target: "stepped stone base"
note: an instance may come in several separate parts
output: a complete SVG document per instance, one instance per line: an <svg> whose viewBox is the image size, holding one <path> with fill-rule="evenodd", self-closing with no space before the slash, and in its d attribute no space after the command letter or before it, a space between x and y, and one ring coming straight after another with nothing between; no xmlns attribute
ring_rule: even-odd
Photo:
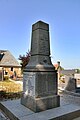
<svg viewBox="0 0 80 120"><path fill-rule="evenodd" d="M10 119L11 120L80 120L80 118L78 119L74 119L80 117L80 106L73 104L65 103L65 101L61 100L61 106L53 109L51 109L41 112L36 113L32 111L26 107L20 104L20 100L11 100L13 101L9 101L1 102L0 104L0 108Z"/></svg>
<svg viewBox="0 0 80 120"><path fill-rule="evenodd" d="M25 106L35 112L38 112L42 111L53 108L61 106L60 105L60 96L58 95L51 96L39 98L33 99L32 97L28 96L27 95L25 99L24 96L24 94L21 99L21 104Z"/></svg>

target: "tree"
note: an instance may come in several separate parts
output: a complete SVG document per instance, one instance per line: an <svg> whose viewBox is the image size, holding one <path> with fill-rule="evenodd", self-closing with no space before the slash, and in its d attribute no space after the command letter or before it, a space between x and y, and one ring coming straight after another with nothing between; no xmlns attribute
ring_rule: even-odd
<svg viewBox="0 0 80 120"><path fill-rule="evenodd" d="M19 58L17 59L21 60L21 63L20 63L22 67L22 73L23 71L23 70L28 63L30 59L31 54L29 53L31 52L26 52L26 55L19 55Z"/></svg>

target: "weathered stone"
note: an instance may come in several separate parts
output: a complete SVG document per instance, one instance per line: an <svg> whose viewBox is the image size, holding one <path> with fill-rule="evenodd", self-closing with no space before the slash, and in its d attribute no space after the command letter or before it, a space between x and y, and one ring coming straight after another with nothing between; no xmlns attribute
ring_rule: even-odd
<svg viewBox="0 0 80 120"><path fill-rule="evenodd" d="M69 91L73 91L76 92L76 86L77 88L76 83L76 79L74 78L69 77L69 78L65 80L66 82L65 90Z"/></svg>
<svg viewBox="0 0 80 120"><path fill-rule="evenodd" d="M61 106L56 108L47 110L42 112L35 113L29 109L20 104L20 100L12 100L1 102L0 103L0 107L3 112L8 116L10 120L75 120L73 119L78 120L80 120L80 119L76 119L74 118L80 117L80 97L71 97L70 99L70 95L68 95L65 97L66 96L61 97ZM2 120L1 118L0 120Z"/></svg>
<svg viewBox="0 0 80 120"><path fill-rule="evenodd" d="M54 68L51 62L50 53L50 48L49 31L49 25L41 21L38 22L34 24L33 23L32 30L31 49L31 55L30 60L27 66L25 67L23 77L23 92L21 100L21 103L35 112L40 112L38 111L46 110L50 108L58 107L60 103L60 100L58 95L57 94L58 89L57 84L57 72Z"/></svg>

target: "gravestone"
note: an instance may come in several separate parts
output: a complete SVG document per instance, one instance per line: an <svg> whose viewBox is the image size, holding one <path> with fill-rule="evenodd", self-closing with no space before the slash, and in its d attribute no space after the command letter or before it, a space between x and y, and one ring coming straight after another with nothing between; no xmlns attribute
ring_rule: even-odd
<svg viewBox="0 0 80 120"><path fill-rule="evenodd" d="M65 77L68 78L64 80L66 81L65 84L65 90L70 91L76 92L77 85L76 84L76 79L71 77Z"/></svg>
<svg viewBox="0 0 80 120"><path fill-rule="evenodd" d="M28 108L34 111L34 112L38 112L49 109L56 107L58 107L60 104L60 98L58 94L57 95L58 89L57 76L57 72L53 66L51 62L50 53L50 47L49 30L49 24L45 23L41 21L38 21L38 22L32 25L32 30L31 47L31 55L30 60L28 64L25 68L23 74L23 91L21 100L21 104L22 104Z"/></svg>

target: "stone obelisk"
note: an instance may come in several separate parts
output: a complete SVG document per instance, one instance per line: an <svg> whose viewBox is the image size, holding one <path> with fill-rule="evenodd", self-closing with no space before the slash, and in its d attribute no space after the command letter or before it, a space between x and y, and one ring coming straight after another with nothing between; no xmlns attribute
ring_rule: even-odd
<svg viewBox="0 0 80 120"><path fill-rule="evenodd" d="M58 94L57 93L58 89L57 82L57 72L54 68L51 62L50 53L50 47L49 30L49 24L45 23L41 21L38 21L38 22L32 25L32 30L31 47L31 55L30 60L27 66L25 67L23 75L23 91L21 100L21 104L22 104L28 108L34 111L34 112L38 112L49 109L56 107L58 107L60 104L60 98Z"/></svg>

